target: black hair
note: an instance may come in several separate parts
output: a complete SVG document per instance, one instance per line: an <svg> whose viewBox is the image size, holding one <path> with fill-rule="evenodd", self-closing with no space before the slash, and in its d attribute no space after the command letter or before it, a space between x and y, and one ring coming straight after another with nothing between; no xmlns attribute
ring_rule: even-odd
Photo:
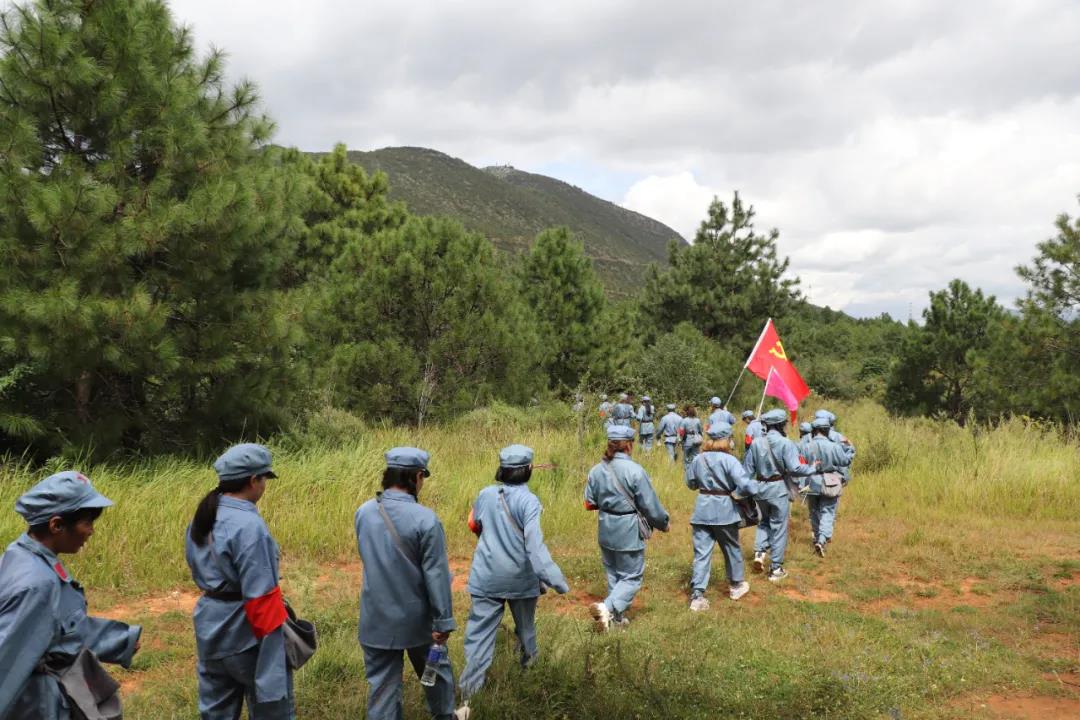
<svg viewBox="0 0 1080 720"><path fill-rule="evenodd" d="M651 401L643 401L643 404L647 410L647 414L651 415L655 414L654 413L653 405Z"/></svg>
<svg viewBox="0 0 1080 720"><path fill-rule="evenodd" d="M195 512L191 525L190 532L193 542L200 547L204 546L215 525L220 497L223 493L230 493L242 491L249 482L251 478L242 478L233 480L219 480L218 486L209 492L200 502ZM265 477L261 475L257 477Z"/></svg>
<svg viewBox="0 0 1080 720"><path fill-rule="evenodd" d="M388 467L384 471L382 482L382 487L384 490L394 488L401 488L410 494L416 496L417 494L416 477L421 470L420 468L410 468Z"/></svg>
<svg viewBox="0 0 1080 720"><path fill-rule="evenodd" d="M532 470L531 466L513 467L504 467L500 466L497 470L495 476L495 481L509 485L518 485L526 483L531 479Z"/></svg>
<svg viewBox="0 0 1080 720"><path fill-rule="evenodd" d="M831 428L818 428L814 427L816 428L812 428L812 436L819 436L828 437Z"/></svg>
<svg viewBox="0 0 1080 720"><path fill-rule="evenodd" d="M103 508L96 507L94 508L83 508L65 513L59 514L62 524L65 529L71 527L79 522L86 520L94 521L102 514ZM44 537L49 535L49 520L29 526L28 530L28 534L37 537Z"/></svg>

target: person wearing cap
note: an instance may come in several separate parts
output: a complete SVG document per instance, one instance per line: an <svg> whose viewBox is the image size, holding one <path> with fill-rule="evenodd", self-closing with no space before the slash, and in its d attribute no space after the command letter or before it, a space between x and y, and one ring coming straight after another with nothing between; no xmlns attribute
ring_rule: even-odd
<svg viewBox="0 0 1080 720"><path fill-rule="evenodd" d="M843 485L847 485L848 479L844 472L851 465L851 457L842 445L830 439L831 421L824 417L816 417L812 423L812 435L802 452L809 462L816 461L820 466L818 472L810 476L805 490L813 535L813 545L815 553L820 557L825 557L826 547L831 540L833 533L839 497L827 497L823 495L824 473L839 473L843 478Z"/></svg>
<svg viewBox="0 0 1080 720"><path fill-rule="evenodd" d="M403 656L407 656L417 676L422 676L431 645L445 645L456 625L452 609L451 579L444 529L434 511L418 503L418 496L429 475L430 453L414 447L397 447L386 452L381 494L359 506L354 519L358 550L363 566L358 637L364 654L366 680L369 684L367 718L399 720L403 717ZM424 688L428 711L433 718L448 720L454 717L454 677L448 657L438 665L435 685Z"/></svg>
<svg viewBox="0 0 1080 720"><path fill-rule="evenodd" d="M836 429L837 416L828 410L822 409L815 412L815 419L825 419L829 424L829 430L828 437L831 441L840 445L842 450L847 454L849 460L853 462L856 452L855 447L846 436ZM846 482L850 482L850 461L848 465L843 467L840 472L844 477Z"/></svg>
<svg viewBox="0 0 1080 720"><path fill-rule="evenodd" d="M710 404L713 410L708 419L708 425L723 423L734 426L736 419L723 405L722 401L719 397L715 396L710 399Z"/></svg>
<svg viewBox="0 0 1080 720"><path fill-rule="evenodd" d="M59 555L77 553L93 534L95 521L112 502L96 491L87 477L77 471L65 471L45 478L17 500L14 510L26 520L28 530L9 545L0 558L0 718L7 720L68 720L71 716L70 705L77 702L68 697L57 674L69 668L77 670L76 655L89 650L99 661L129 667L139 646L141 626L89 616L82 586L70 576ZM84 684L93 676L80 677Z"/></svg>
<svg viewBox="0 0 1080 720"><path fill-rule="evenodd" d="M801 422L799 426L800 439L797 445L800 453L805 457L806 453L806 449L811 439L812 427L810 422Z"/></svg>
<svg viewBox="0 0 1080 720"><path fill-rule="evenodd" d="M638 422L638 428L641 445L643 450L648 453L652 453L655 430L655 408L652 403L651 399L647 394L642 397L642 403L637 411L636 418Z"/></svg>
<svg viewBox="0 0 1080 720"><path fill-rule="evenodd" d="M645 470L631 459L634 436L633 428L613 425L607 432L608 443L604 457L589 472L584 493L584 503L587 510L598 511L598 538L603 566L607 577L608 595L603 601L589 606L597 631L606 631L612 623L625 626L629 622L624 614L641 587L645 562L645 538L651 531L642 527L639 518L651 528L667 532L669 528L669 515L662 505Z"/></svg>
<svg viewBox="0 0 1080 720"><path fill-rule="evenodd" d="M479 537L472 561L467 587L472 602L464 640L465 667L459 679L464 704L457 712L460 717L467 717L468 699L483 686L486 674L493 660L496 638L507 605L513 618L522 668L531 665L537 657L535 614L538 598L548 587L563 595L570 590L567 581L545 545L540 524L542 504L526 485L531 477L534 454L532 449L522 445L511 445L501 450L494 484L481 490L469 514L469 528Z"/></svg>
<svg viewBox="0 0 1080 720"><path fill-rule="evenodd" d="M701 421L697 416L697 410L693 405L687 404L684 408L684 413L680 425L680 433L683 443L683 456L684 468L688 469L694 458L699 452L704 439L704 432Z"/></svg>
<svg viewBox="0 0 1080 720"><path fill-rule="evenodd" d="M761 513L761 521L755 533L754 568L763 573L766 553L771 553L771 563L768 581L778 582L788 576L783 564L787 545L791 495L787 483L795 483L795 478L809 476L816 471L815 467L802 462L796 445L783 434L789 416L786 410L774 409L762 414L761 420L767 434L754 440L747 450L744 459L744 468L749 476L766 485L756 497Z"/></svg>
<svg viewBox="0 0 1080 720"><path fill-rule="evenodd" d="M629 401L629 396L626 392L619 395L619 402L612 408L610 425L631 427L636 415L633 406Z"/></svg>
<svg viewBox="0 0 1080 720"><path fill-rule="evenodd" d="M604 425L606 428L610 423L610 416L613 406L613 404L608 400L608 396L605 394L600 394L599 399L600 397L601 402L598 408L598 414Z"/></svg>
<svg viewBox="0 0 1080 720"><path fill-rule="evenodd" d="M741 464L732 453L732 426L726 423L717 423L709 427L702 451L693 461L685 478L687 486L698 493L693 514L690 519L694 554L692 570L690 610L697 612L709 609L708 600L704 597L711 574L711 560L715 546L719 544L724 554L725 565L731 600L738 600L749 591L750 585L745 579L744 562L739 540L740 515L732 499L732 494L741 497L756 496L764 487L749 477Z"/></svg>
<svg viewBox="0 0 1080 720"><path fill-rule="evenodd" d="M742 414L742 418L745 424L744 437L744 457L745 452L756 438L764 435L764 428L759 419L756 418L753 411L749 410L745 410Z"/></svg>
<svg viewBox="0 0 1080 720"><path fill-rule="evenodd" d="M677 448L680 438L680 429L683 418L676 411L676 406L673 402L666 405L667 412L661 419L657 431L658 436L662 439L672 463L676 461Z"/></svg>
<svg viewBox="0 0 1080 720"><path fill-rule="evenodd" d="M196 604L193 616L197 655L198 705L202 720L231 720L239 716L246 699L249 715L259 720L295 717L292 672L286 660L284 625L287 615L279 583L279 548L257 508L271 479L275 478L270 451L262 445L246 443L229 447L213 464L219 482L200 502L185 535L185 555L193 580L202 593Z"/></svg>

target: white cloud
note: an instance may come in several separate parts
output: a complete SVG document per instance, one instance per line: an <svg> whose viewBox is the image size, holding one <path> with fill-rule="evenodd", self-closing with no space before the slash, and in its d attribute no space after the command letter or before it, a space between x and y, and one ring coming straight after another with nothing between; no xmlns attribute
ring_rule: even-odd
<svg viewBox="0 0 1080 720"><path fill-rule="evenodd" d="M1080 170L1080 5L1072 0L970 0L944 4L936 0L827 0L811 3L608 0L581 4L565 0L508 5L490 0L345 2L313 0L301 6L282 0L172 0L175 15L193 24L199 43L220 45L230 52L232 73L256 79L279 126L279 142L321 150L340 140L362 149L402 143L433 147L479 165L508 162L527 170L574 168L570 180L665 222L691 237L714 194L726 200L736 188L757 208L761 228L779 227L782 246L813 300L859 313L919 313L928 292L958 276L1008 301L1024 290L1012 267L1029 259L1060 211L1077 212Z"/></svg>

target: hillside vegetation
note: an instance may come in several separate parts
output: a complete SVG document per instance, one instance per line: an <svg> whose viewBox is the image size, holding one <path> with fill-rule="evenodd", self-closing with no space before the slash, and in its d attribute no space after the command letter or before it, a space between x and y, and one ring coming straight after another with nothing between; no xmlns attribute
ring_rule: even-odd
<svg viewBox="0 0 1080 720"><path fill-rule="evenodd" d="M474 704L479 717L492 719L761 718L997 718L1004 697L1036 700L1065 718L1080 707L1075 681L1080 668L1080 459L1076 440L1035 424L1012 421L990 432L974 432L947 422L891 419L875 404L831 406L859 450L852 483L841 502L836 538L825 561L811 554L805 508L796 505L787 567L792 576L780 587L751 575L752 593L736 604L726 599L722 560L717 552L709 594L713 608L698 616L687 611L691 548L688 521L695 497L662 451L634 456L645 465L672 517L672 532L655 536L648 549L645 588L632 608L630 629L601 638L591 633L584 605L605 592L595 538L596 517L580 506L584 477L604 447L598 425L588 417L580 445L575 416L562 405L521 410L496 405L442 428L367 427L337 412L322 413L303 431L273 444L278 473L260 507L281 546L284 588L296 606L319 624L323 648L297 678L299 717L327 720L362 716L366 688L356 630L360 571L352 525L353 511L377 490L386 447L411 442L431 450L433 475L420 498L442 518L449 538L459 630L449 642L456 670L462 669L462 635L470 602L463 588L475 541L464 523L476 492L492 481L498 447L524 441L558 469L537 472L530 486L545 505L542 523L550 549L570 580L571 594L541 598L538 616L541 662L525 674L516 668L510 638L500 640L487 687ZM132 670L121 673L129 720L192 718L196 689L190 611L196 597L182 555L182 535L197 501L215 481L208 463L159 458L83 468L117 505L105 513L87 549L69 563L74 574L87 585L91 610L146 624L143 647ZM32 472L9 465L0 471L0 505L7 506L45 470ZM407 718L426 718L415 677L406 683ZM11 539L21 530L16 515L0 514L0 537ZM751 532L743 531L744 552L750 553Z"/></svg>
<svg viewBox="0 0 1080 720"><path fill-rule="evenodd" d="M549 227L566 226L579 238L611 297L627 297L635 292L649 263L667 264L667 243L672 240L686 244L676 231L655 220L596 197L579 188L556 179L503 166L480 169L438 151L425 148L397 147L365 152L349 151L348 158L371 172L382 171L390 178L390 198L404 201L412 213L456 217L469 229L483 234L502 249L516 254L525 251L538 233Z"/></svg>

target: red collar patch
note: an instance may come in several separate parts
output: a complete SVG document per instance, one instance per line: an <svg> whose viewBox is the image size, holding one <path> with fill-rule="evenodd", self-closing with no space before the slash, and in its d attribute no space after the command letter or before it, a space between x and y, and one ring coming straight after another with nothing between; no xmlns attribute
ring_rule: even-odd
<svg viewBox="0 0 1080 720"><path fill-rule="evenodd" d="M68 579L68 575L63 567L60 562L54 564L53 568L57 574L62 580L67 581Z"/></svg>

